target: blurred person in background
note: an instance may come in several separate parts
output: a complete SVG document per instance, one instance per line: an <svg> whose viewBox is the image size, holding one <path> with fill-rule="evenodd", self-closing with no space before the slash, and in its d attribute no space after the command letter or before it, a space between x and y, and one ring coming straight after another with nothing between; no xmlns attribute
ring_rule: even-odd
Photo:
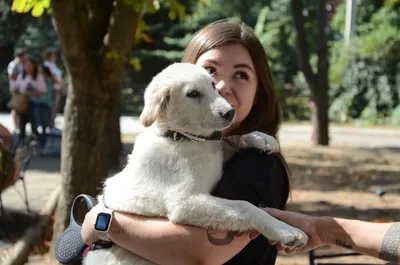
<svg viewBox="0 0 400 265"><path fill-rule="evenodd" d="M30 122L32 132L37 140L39 136L37 129L38 123L38 105L42 100L42 98L46 92L46 85L45 80L43 75L40 71L38 64L35 58L28 56L24 64L24 68L23 72L19 74L15 82L14 87L14 91L20 94L28 97L28 110L24 113L18 113L20 124L19 144L20 143L25 140L26 132L26 124Z"/></svg>
<svg viewBox="0 0 400 265"><path fill-rule="evenodd" d="M62 73L61 71L56 64L57 58L56 52L53 50L49 49L45 54L45 60L43 65L49 68L50 71L52 76L53 81L53 85L52 87L53 91L52 96L52 111L51 109L52 115L51 113L50 127L53 128L54 126L54 121L59 110L61 95L61 90L65 88L65 84L63 82L62 77Z"/></svg>
<svg viewBox="0 0 400 265"><path fill-rule="evenodd" d="M8 65L7 69L9 84L9 88L10 92L14 89L15 79L16 81L18 75L23 72L24 68L24 63L26 55L25 51L21 50L15 52L15 57ZM13 119L15 128L17 133L19 133L19 121L18 116L16 110L12 109L11 111L11 115Z"/></svg>
<svg viewBox="0 0 400 265"><path fill-rule="evenodd" d="M53 93L53 85L54 79L49 68L43 65L41 68L41 72L45 80L46 88L46 92L40 99L38 103L38 118L39 122L38 124L41 128L41 133L39 137L39 144L43 150L46 142L46 131L51 125L52 115Z"/></svg>

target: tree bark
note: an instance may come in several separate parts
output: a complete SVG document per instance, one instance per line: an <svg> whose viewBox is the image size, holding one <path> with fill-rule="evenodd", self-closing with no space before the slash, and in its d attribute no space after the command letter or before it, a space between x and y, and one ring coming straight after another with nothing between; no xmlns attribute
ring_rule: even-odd
<svg viewBox="0 0 400 265"><path fill-rule="evenodd" d="M328 116L329 100L328 93L329 89L328 72L328 49L326 37L327 18L326 4L326 0L322 0L318 1L318 18L319 22L318 29L318 48L317 52L318 58L317 73L314 73L310 64L309 51L306 39L306 35L304 27L303 5L301 0L291 0L291 4L293 23L295 34L295 41L297 61L300 69L303 73L311 91L311 97L315 104L315 108L316 118L313 123L313 143L319 145L329 145L329 121Z"/></svg>
<svg viewBox="0 0 400 265"><path fill-rule="evenodd" d="M109 148L113 143L110 137L110 132L119 134L119 103L118 86L119 80L131 51L138 19L138 14L134 12L132 7L125 6L123 0L116 0L109 18L104 18L100 21L110 21L109 25L106 25L107 30L95 30L94 38L102 43L98 44L88 40L88 33L82 25L82 9L79 5L77 0L52 0L53 18L54 25L59 38L66 67L71 80L68 92L64 116L65 120L62 142L61 164L62 186L57 208L56 218L53 230L52 246L55 247L55 242L68 225L70 209L74 198L79 194L85 193L93 196L97 195L102 181L108 176L109 164ZM107 58L106 53L111 50L120 53L120 59ZM100 32L105 32L103 38L99 37ZM54 254L54 248L49 252ZM98 24L105 26L104 22ZM100 12L104 15L108 12Z"/></svg>
<svg viewBox="0 0 400 265"><path fill-rule="evenodd" d="M326 32L328 20L328 16L326 8L326 0L319 0L318 3L318 18L319 22L318 29L318 48L317 53L318 57L317 74L317 83L318 87L314 88L316 97L317 116L315 128L315 144L327 146L329 145L329 120L328 116L329 100L328 92L329 90L329 81L328 72L329 68L328 53L328 49L326 36Z"/></svg>
<svg viewBox="0 0 400 265"><path fill-rule="evenodd" d="M117 96L114 98L115 100L112 111L109 112L108 123L109 124L108 129L109 138L110 142L109 159L109 166L110 170L114 171L119 171L121 168L120 160L121 156L122 146L120 128L120 89L118 89Z"/></svg>
<svg viewBox="0 0 400 265"><path fill-rule="evenodd" d="M81 29L77 12L77 3L73 0L53 0L52 4L55 28L59 38L66 68L71 78L72 84L70 84L64 113L65 121L62 140L61 169L61 192L58 203L56 218L53 231L53 243L57 240L68 224L69 213L74 197L80 193L95 195L95 187L106 175L107 161L102 161L101 154L104 148L100 143L104 125L98 124L104 122L105 110L101 106L101 93L93 93L99 90L100 84L96 77L90 58L87 53L84 41L84 35ZM89 102L90 96L94 96L93 101ZM90 102L90 106L85 104Z"/></svg>

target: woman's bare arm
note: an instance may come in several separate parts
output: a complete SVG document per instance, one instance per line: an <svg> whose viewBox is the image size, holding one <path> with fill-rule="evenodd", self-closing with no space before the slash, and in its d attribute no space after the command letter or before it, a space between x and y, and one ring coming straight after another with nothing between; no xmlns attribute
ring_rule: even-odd
<svg viewBox="0 0 400 265"><path fill-rule="evenodd" d="M192 226L174 224L163 218L151 218L117 212L114 212L114 216L111 227L108 233L108 238L120 246L132 252L157 264L170 265L205 264L209 265L216 264L223 264L242 250L250 241L254 234L244 233L243 235L235 237L231 242L228 240L222 245L216 245L210 242L210 237L215 238L225 238L226 233L221 232L212 234L204 229ZM98 240L95 232L93 228L96 216L99 210L95 206L86 216L83 225L82 236L85 242L89 245Z"/></svg>
<svg viewBox="0 0 400 265"><path fill-rule="evenodd" d="M327 218L327 226L331 228L331 233L328 234L328 243L338 245L355 251L361 253L384 260L400 264L399 256L400 254L400 223L374 223L355 220L351 220L336 218Z"/></svg>
<svg viewBox="0 0 400 265"><path fill-rule="evenodd" d="M302 249L295 252L301 252L327 245L337 245L364 254L395 263L400 263L399 257L400 255L400 223L376 223L330 217L316 217L288 211L282 211L266 207L266 211L273 216L304 231L309 236L309 240L306 246Z"/></svg>

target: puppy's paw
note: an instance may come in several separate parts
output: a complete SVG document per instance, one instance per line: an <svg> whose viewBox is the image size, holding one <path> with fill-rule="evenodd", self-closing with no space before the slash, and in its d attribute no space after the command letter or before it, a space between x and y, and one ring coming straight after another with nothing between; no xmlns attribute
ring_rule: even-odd
<svg viewBox="0 0 400 265"><path fill-rule="evenodd" d="M251 132L253 133L246 134L240 137L239 148L257 148L271 153L273 152L277 152L279 151L279 147L278 143L275 139L275 138L269 135L259 132Z"/></svg>
<svg viewBox="0 0 400 265"><path fill-rule="evenodd" d="M285 225L280 225L276 227L274 227L267 233L269 234L268 239L274 241L279 242L283 248L291 250L296 249L300 249L304 247L307 243L308 241L308 236L302 231L296 228L283 223Z"/></svg>

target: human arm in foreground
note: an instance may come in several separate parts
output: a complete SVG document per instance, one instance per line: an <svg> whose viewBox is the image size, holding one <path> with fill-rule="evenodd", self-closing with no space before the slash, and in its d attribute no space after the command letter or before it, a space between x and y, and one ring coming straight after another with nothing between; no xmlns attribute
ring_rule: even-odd
<svg viewBox="0 0 400 265"><path fill-rule="evenodd" d="M221 245L215 245L209 242L209 237L218 238L225 238L226 233L222 232L215 232L211 235L204 229L186 225L173 224L165 218L151 218L117 212L114 212L114 218L108 236L116 244L128 250L157 264L216 264L222 264L234 256L245 246L250 242L250 234L246 233L240 236L235 237L232 242ZM101 208L96 205L86 216L83 224L82 235L84 242L89 245L99 240L93 228L96 217Z"/></svg>
<svg viewBox="0 0 400 265"><path fill-rule="evenodd" d="M302 230L309 236L309 240L307 244L303 249L288 253L302 252L317 248L326 245L337 245L367 255L395 263L400 264L399 256L400 254L400 223L375 223L331 217L315 217L293 212L279 210L270 208L265 208L266 212L275 217Z"/></svg>

